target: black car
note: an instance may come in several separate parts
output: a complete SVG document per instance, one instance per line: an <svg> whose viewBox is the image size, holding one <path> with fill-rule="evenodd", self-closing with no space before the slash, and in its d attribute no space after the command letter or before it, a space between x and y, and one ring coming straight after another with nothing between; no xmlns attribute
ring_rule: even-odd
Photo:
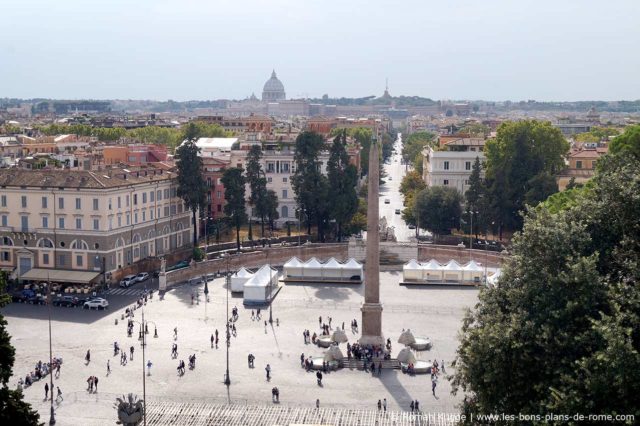
<svg viewBox="0 0 640 426"><path fill-rule="evenodd" d="M33 304L41 305L45 305L47 303L47 299L45 296L41 295L36 295L26 299L26 303Z"/></svg>
<svg viewBox="0 0 640 426"><path fill-rule="evenodd" d="M75 307L79 306L80 302L78 298L77 297L69 296L61 296L63 297L58 297L54 299L52 303L53 303L54 306L69 307Z"/></svg>

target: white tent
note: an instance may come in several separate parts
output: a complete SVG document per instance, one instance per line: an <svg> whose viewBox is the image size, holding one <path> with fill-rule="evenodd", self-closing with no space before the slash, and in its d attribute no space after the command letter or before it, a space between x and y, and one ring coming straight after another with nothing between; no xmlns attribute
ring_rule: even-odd
<svg viewBox="0 0 640 426"><path fill-rule="evenodd" d="M231 280L231 292L243 292L245 283L252 277L255 275L243 267L238 271L232 275Z"/></svg>
<svg viewBox="0 0 640 426"><path fill-rule="evenodd" d="M304 276L315 277L322 277L322 264L314 257L313 257L304 263Z"/></svg>
<svg viewBox="0 0 640 426"><path fill-rule="evenodd" d="M322 276L325 278L341 278L343 269L341 264L334 258L332 256L326 263L322 265Z"/></svg>
<svg viewBox="0 0 640 426"><path fill-rule="evenodd" d="M443 273L443 281L462 281L462 272L463 272L462 268L456 261L452 259L447 264L442 267Z"/></svg>
<svg viewBox="0 0 640 426"><path fill-rule="evenodd" d="M350 258L347 262L342 265L342 277L346 279L350 279L352 277L357 276L360 281L363 277L363 267L361 263L352 258Z"/></svg>
<svg viewBox="0 0 640 426"><path fill-rule="evenodd" d="M482 267L478 265L475 261L471 260L468 264L463 267L464 275L464 280L469 281L480 282L483 276L484 271Z"/></svg>
<svg viewBox="0 0 640 426"><path fill-rule="evenodd" d="M265 303L270 300L272 293L278 286L278 272L270 267L269 265L263 265L244 285L244 302L248 304L260 304Z"/></svg>
<svg viewBox="0 0 640 426"><path fill-rule="evenodd" d="M422 280L422 267L415 259L411 259L408 263L403 266L403 274L404 280Z"/></svg>
<svg viewBox="0 0 640 426"><path fill-rule="evenodd" d="M443 269L442 265L434 259L431 259L429 262L421 264L423 277L427 281L437 281L439 282L443 280Z"/></svg>
<svg viewBox="0 0 640 426"><path fill-rule="evenodd" d="M300 261L297 257L293 257L287 261L283 266L283 273L285 278L292 277L302 277L304 274L304 263Z"/></svg>

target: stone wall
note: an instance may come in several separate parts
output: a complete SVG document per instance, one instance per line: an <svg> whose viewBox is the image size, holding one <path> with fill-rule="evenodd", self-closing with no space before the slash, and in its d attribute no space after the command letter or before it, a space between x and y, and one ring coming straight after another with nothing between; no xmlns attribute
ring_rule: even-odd
<svg viewBox="0 0 640 426"><path fill-rule="evenodd" d="M146 272L151 273L160 269L160 258L156 257L149 257L141 260L132 265L127 266L119 269L111 273L110 286L116 286L123 277L127 275L135 275L141 272ZM186 247L188 248L179 249L164 255L168 265L173 265L183 260L191 258L193 251L191 247Z"/></svg>
<svg viewBox="0 0 640 426"><path fill-rule="evenodd" d="M191 278L213 273L222 272L227 270L236 271L241 267L256 268L268 263L274 266L281 266L294 255L304 262L315 256L321 263L332 257L342 262L348 259L348 252L347 243L337 243L335 244L311 244L300 247L267 247L261 250L249 253L229 255L224 258L210 260L197 263L190 267L166 273L168 287L186 281Z"/></svg>
<svg viewBox="0 0 640 426"><path fill-rule="evenodd" d="M452 259L462 264L467 263L470 259L470 254L469 249L463 247L420 244L418 248L418 261L425 262L434 259L441 263L445 263ZM479 263L485 264L489 267L500 267L507 255L503 255L501 252L489 251L475 249L471 251L471 258Z"/></svg>

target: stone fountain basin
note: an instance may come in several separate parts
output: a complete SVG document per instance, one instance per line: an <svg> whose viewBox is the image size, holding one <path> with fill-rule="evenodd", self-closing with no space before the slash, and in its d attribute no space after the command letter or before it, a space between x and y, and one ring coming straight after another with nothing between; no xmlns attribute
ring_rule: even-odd
<svg viewBox="0 0 640 426"><path fill-rule="evenodd" d="M413 372L415 374L427 374L431 372L432 363L426 361L418 360L414 363L414 367ZM406 373L408 369L409 364L407 363L401 363L401 370Z"/></svg>
<svg viewBox="0 0 640 426"><path fill-rule="evenodd" d="M311 359L311 368L314 370L323 370L323 358L318 357L320 358L315 358ZM339 362L334 360L328 362L328 367L326 367L330 370L337 370L339 367Z"/></svg>
<svg viewBox="0 0 640 426"><path fill-rule="evenodd" d="M432 344L429 338L421 337L415 337L415 343L408 345L413 349L419 351L423 351L431 348Z"/></svg>
<svg viewBox="0 0 640 426"><path fill-rule="evenodd" d="M316 339L316 344L321 347L326 348L330 347L333 343L332 339L331 341L331 336L323 335L325 336L321 336Z"/></svg>

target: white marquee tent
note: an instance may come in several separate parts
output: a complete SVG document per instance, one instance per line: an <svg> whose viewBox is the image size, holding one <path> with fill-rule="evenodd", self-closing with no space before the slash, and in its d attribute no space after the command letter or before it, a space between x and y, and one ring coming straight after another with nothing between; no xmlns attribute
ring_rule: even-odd
<svg viewBox="0 0 640 426"><path fill-rule="evenodd" d="M348 279L352 277L357 276L361 281L363 278L363 267L361 263L350 257L347 262L342 265L343 278Z"/></svg>
<svg viewBox="0 0 640 426"><path fill-rule="evenodd" d="M244 304L262 304L267 302L271 299L273 291L278 288L278 274L277 270L273 269L268 265L263 265L244 285Z"/></svg>
<svg viewBox="0 0 640 426"><path fill-rule="evenodd" d="M463 270L461 266L453 259L446 264L442 267L443 275L443 281L462 281Z"/></svg>
<svg viewBox="0 0 640 426"><path fill-rule="evenodd" d="M322 277L322 264L314 257L313 257L304 263L304 276L317 277Z"/></svg>
<svg viewBox="0 0 640 426"><path fill-rule="evenodd" d="M463 267L464 275L464 280L478 282L481 280L484 274L484 269L475 262L476 261L471 260L468 264Z"/></svg>
<svg viewBox="0 0 640 426"><path fill-rule="evenodd" d="M342 264L339 263L336 259L332 257L325 263L321 266L322 272L322 277L327 278L341 278L343 270Z"/></svg>
<svg viewBox="0 0 640 426"><path fill-rule="evenodd" d="M403 266L403 274L405 280L422 280L422 266L415 259L411 259L408 263Z"/></svg>
<svg viewBox="0 0 640 426"><path fill-rule="evenodd" d="M287 261L283 266L283 272L284 278L295 277L299 278L304 276L304 263L296 257L293 257Z"/></svg>
<svg viewBox="0 0 640 426"><path fill-rule="evenodd" d="M231 276L231 292L243 292L245 283L255 275L243 267L241 269Z"/></svg>
<svg viewBox="0 0 640 426"><path fill-rule="evenodd" d="M431 259L430 261L424 264L421 264L423 271L423 278L427 281L435 281L439 282L443 280L443 269L442 265L434 259Z"/></svg>

